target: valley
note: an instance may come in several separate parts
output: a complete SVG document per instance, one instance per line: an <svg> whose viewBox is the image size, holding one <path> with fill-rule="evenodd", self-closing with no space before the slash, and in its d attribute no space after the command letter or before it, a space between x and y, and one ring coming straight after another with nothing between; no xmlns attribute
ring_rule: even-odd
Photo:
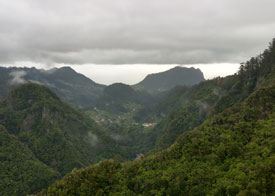
<svg viewBox="0 0 275 196"><path fill-rule="evenodd" d="M240 66L239 72L230 76L205 80L200 70L176 67L165 72L146 77L144 81L132 86L120 83L116 83L106 86L98 84L67 67L58 69L45 75L44 71L26 68L2 68L0 112L0 154L1 174L0 195L25 195L30 194L49 195L272 195L275 191L274 181L275 177L274 119L275 99L275 38L261 55L252 58ZM24 84L11 83L14 79L14 72L25 71L20 77ZM187 82L185 73L198 75L197 81Z"/></svg>
<svg viewBox="0 0 275 196"><path fill-rule="evenodd" d="M275 196L275 0L243 0L239 1L219 0L163 0L159 1L133 0L78 0L0 0L0 196Z"/></svg>

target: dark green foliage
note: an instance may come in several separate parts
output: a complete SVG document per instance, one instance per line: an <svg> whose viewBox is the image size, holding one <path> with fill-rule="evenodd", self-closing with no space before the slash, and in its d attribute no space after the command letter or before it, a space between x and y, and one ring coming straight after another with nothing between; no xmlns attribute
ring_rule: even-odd
<svg viewBox="0 0 275 196"><path fill-rule="evenodd" d="M6 127L7 131L23 143L36 158L38 160L50 168L63 175L69 172L74 168L79 168L99 161L105 158L113 157L120 150L116 146L114 140L109 137L104 130L97 126L95 122L68 105L59 100L57 96L45 87L40 85L28 83L12 90L6 99L0 103L0 123ZM40 188L44 187L53 180L42 182L37 179L37 183L41 184ZM26 189L26 193L30 193L34 189ZM23 183L22 186L29 186ZM11 160L12 164L16 160ZM11 180L8 176L6 180ZM30 183L26 179L25 183ZM12 174L10 177L14 177Z"/></svg>
<svg viewBox="0 0 275 196"><path fill-rule="evenodd" d="M262 54L255 58L252 58L248 61L240 66L240 70L237 74L223 78L218 78L211 80L202 82L199 84L192 87L178 87L172 90L168 95L158 106L156 110L158 115L163 116L167 115L167 117L162 120L156 128L158 131L155 150L163 149L172 144L181 133L192 129L199 125L209 117L219 113L236 104L240 103L249 96L256 90L273 82L275 78L275 41L273 40L270 44L269 48Z"/></svg>
<svg viewBox="0 0 275 196"><path fill-rule="evenodd" d="M275 43L274 39L270 44L269 48L264 51L265 52L257 57L252 58L244 64L241 64L239 71L237 75L235 75L235 80L226 96L222 97L216 105L212 113L216 114L223 111L227 108L237 103L239 103L249 96L254 90L266 85L274 81L275 77Z"/></svg>
<svg viewBox="0 0 275 196"><path fill-rule="evenodd" d="M201 83L191 88L185 87L179 87L171 92L159 107L159 115L168 115L155 129L155 132L160 129L161 135L156 134L158 150L167 146L179 135L175 143L167 149L149 157L126 163L119 163L119 161L104 161L97 165L68 174L64 179L54 184L37 195L193 195L275 195L275 189L275 85L274 80L275 48L274 41L261 57L254 58L242 65L238 74L224 78L219 78ZM176 107L166 107L167 103L176 103ZM203 121L202 125L196 127Z"/></svg>
<svg viewBox="0 0 275 196"><path fill-rule="evenodd" d="M159 73L153 74L148 75L144 80L133 86L136 89L142 89L154 94L160 92L169 90L178 85L185 85L190 86L198 83L204 80L204 78L203 74L199 69L180 67L176 67L167 71Z"/></svg>
<svg viewBox="0 0 275 196"><path fill-rule="evenodd" d="M121 151L118 153L122 156L123 160L131 160L135 159L137 155L141 153L144 154L151 150L154 146L155 145L154 140L155 134L152 127L145 127L141 124L134 123L134 124L126 121L122 121L120 124L116 124L116 123L105 125L105 129L109 131L108 133L116 140L116 144L120 147Z"/></svg>
<svg viewBox="0 0 275 196"><path fill-rule="evenodd" d="M56 153L60 159L59 152L68 162L68 166L59 159L65 169L75 164L85 165L90 155L99 156L98 160L103 157L114 157L115 161L108 160L82 170L75 170L62 180L55 183L38 195L274 195L275 191L274 181L275 175L275 87L274 78L275 52L274 39L268 49L261 55L241 65L239 73L225 78L218 78L200 83L192 87L178 87L171 92L155 111L156 116L166 117L154 129L147 132L139 127L125 125L117 127L113 126L107 127L111 134L122 133L131 136L129 140L117 141L115 146L104 132L97 132L96 125L89 121L85 117L66 109L59 108L59 104L49 103L50 111L61 111L51 114L51 119L45 121L41 118L34 121L32 126L28 123L34 117L26 115L45 110L43 108L24 100L18 106L8 99L1 105L0 116L4 116L4 120L0 123L5 125L10 133L14 134L30 148L39 159L48 164L53 159L50 155ZM120 88L113 91L107 91L111 96L105 100L117 102L123 100L121 104L127 109L123 103L128 102L128 107L132 109L139 106L135 100L137 93L126 86L116 85ZM104 138L104 142L111 145L103 146L99 145L99 154L94 154L86 146L84 136L86 132L81 127L94 127L94 132L89 137L91 142L95 140L95 135ZM126 163L120 163L126 157L132 157L131 153L127 154L127 150L131 149L134 153L147 150L156 144L154 151L158 151L167 147L176 140L174 144L167 149L149 157ZM45 145L49 150L50 156L39 147L40 144L55 144L57 140L63 145L57 145L53 148ZM66 156L68 152L63 153L61 149L69 149L72 153L72 159ZM59 171L61 167L55 164L50 166ZM30 136L26 130L39 134ZM123 89L121 93L125 96L120 98L119 89ZM50 126L52 135L46 132ZM64 118L64 114L69 114L69 118ZM24 106L30 104L31 110ZM127 115L132 115L129 111L125 111ZM55 123L51 123L52 119L56 119ZM87 153L89 156L83 157L82 155ZM57 98L49 96L52 100ZM121 146L116 150L116 145ZM124 97L128 94L128 100ZM168 104L174 104L171 108ZM48 112L42 112L42 116ZM136 141L131 139L137 137ZM139 137L144 136L143 140ZM47 97L47 93L43 96Z"/></svg>
<svg viewBox="0 0 275 196"><path fill-rule="evenodd" d="M58 173L41 162L37 159L35 157L29 148L23 143L15 136L8 133L3 126L0 125L0 189L0 195L4 196L19 195L17 196L25 195L28 193L32 193L36 192L49 185L60 176Z"/></svg>
<svg viewBox="0 0 275 196"><path fill-rule="evenodd" d="M227 110L205 122L195 130L184 133L170 148L147 158L123 164L112 161L106 161L94 166L74 172L66 176L63 180L56 183L37 195L193 195L273 195L275 192L275 149L274 145L275 141L275 85L258 90L249 97L245 102Z"/></svg>
<svg viewBox="0 0 275 196"><path fill-rule="evenodd" d="M201 124L207 117L207 116L219 99L225 95L228 90L228 82L229 84L234 76L230 76L225 79L217 78L212 80L208 80L200 83L191 87L178 87L172 90L164 100L160 103L156 109L156 114L160 116L167 116L155 127L156 137L156 143L155 150L159 150L164 149L171 145L176 139L179 135L186 131L191 130Z"/></svg>

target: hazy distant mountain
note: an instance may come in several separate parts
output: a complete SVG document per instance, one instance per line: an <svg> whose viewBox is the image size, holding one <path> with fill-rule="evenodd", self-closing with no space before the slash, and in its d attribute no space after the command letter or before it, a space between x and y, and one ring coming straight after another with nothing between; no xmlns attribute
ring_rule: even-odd
<svg viewBox="0 0 275 196"><path fill-rule="evenodd" d="M55 68L50 70L46 70L33 68L14 68L16 67L8 68L0 67L0 97L5 98L10 89L14 87L24 83L28 81L35 83L44 84L48 86L52 90L64 101L73 105L78 106L83 106L94 105L97 100L101 95L105 85L98 84L83 75L76 72L70 67Z"/></svg>
<svg viewBox="0 0 275 196"><path fill-rule="evenodd" d="M136 98L136 92L128 85L121 83L115 83L111 85L106 87L104 90L103 94L105 99L110 99L110 101L121 101L119 102L128 101L134 101Z"/></svg>
<svg viewBox="0 0 275 196"><path fill-rule="evenodd" d="M121 83L115 83L109 86L108 86L104 89L103 94L99 100L98 105L101 109L112 112L113 113L122 112L126 112L130 109L131 110L127 105L132 104L143 106L147 107L148 106L154 101L154 99L151 95L144 91L135 91L131 86Z"/></svg>
<svg viewBox="0 0 275 196"><path fill-rule="evenodd" d="M198 83L204 80L204 78L203 74L199 69L191 68L180 67L176 67L167 71L159 73L151 74L147 75L144 80L133 86L136 89L142 89L146 90L151 93L164 91L169 90L178 85L183 85L190 86Z"/></svg>

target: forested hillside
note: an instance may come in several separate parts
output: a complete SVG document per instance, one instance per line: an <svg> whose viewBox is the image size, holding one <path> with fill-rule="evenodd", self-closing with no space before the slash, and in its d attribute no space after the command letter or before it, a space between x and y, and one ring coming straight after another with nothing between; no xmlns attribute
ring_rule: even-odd
<svg viewBox="0 0 275 196"><path fill-rule="evenodd" d="M236 77L234 76L230 76L224 79L219 78L208 80L197 85L190 87L178 87L172 90L168 96L158 105L156 109L156 113L161 116L164 117L155 128L154 131L156 133L155 152L168 147L176 140L179 135L186 131L191 130L201 124L205 120L207 119L208 115L213 109L215 105L229 90L231 85L234 81Z"/></svg>
<svg viewBox="0 0 275 196"><path fill-rule="evenodd" d="M238 104L207 121L197 128L184 134L169 148L157 154L144 159L126 163L121 163L108 160L102 162L94 166L74 172L66 176L63 180L58 182L39 194L40 195L238 195L272 195L275 191L274 181L275 179L275 131L274 125L275 121L275 83L270 86L259 89L241 104Z"/></svg>
<svg viewBox="0 0 275 196"><path fill-rule="evenodd" d="M167 149L145 158L126 163L111 160L107 160L93 166L70 173L63 180L59 181L37 195L193 195L274 195L275 191L275 128L275 84L274 80L275 66L275 39L273 39L268 49L261 55L241 65L239 73L233 76L207 81L189 89L185 87L172 91L179 96L179 100L170 95L168 99L176 100L177 107L173 108L164 108L168 113L167 118L162 122L165 128L162 134L166 134L161 141L167 143L160 146L159 150L173 142L173 138L179 136L175 143ZM155 128L156 132L161 124ZM198 126L203 121L202 125Z"/></svg>
<svg viewBox="0 0 275 196"><path fill-rule="evenodd" d="M110 112L117 115L128 112L133 109L141 109L155 106L154 102L156 99L145 91L135 91L131 86L121 83L115 83L113 84L108 86L104 89L103 94L100 98L97 104L98 108L105 111Z"/></svg>
<svg viewBox="0 0 275 196"><path fill-rule="evenodd" d="M22 142L15 136L11 134L0 124L0 187L0 194L4 196L7 195L27 195L25 194L36 192L48 186L61 176L60 174L37 159L27 145Z"/></svg>
<svg viewBox="0 0 275 196"><path fill-rule="evenodd" d="M1 143L0 147L1 153L1 169L6 172L12 171L9 175L1 172L1 184L0 195L6 195L12 191L18 191L15 195L21 195L20 189L25 193L31 193L38 190L47 185L59 176L63 176L74 168L79 168L99 161L106 158L110 158L120 151L111 137L92 120L79 112L70 106L64 103L52 92L47 88L41 85L28 83L14 89L9 94L6 99L0 102L0 124L6 128L1 128Z"/></svg>
<svg viewBox="0 0 275 196"><path fill-rule="evenodd" d="M265 86L275 81L275 39L273 39L268 48L261 55L252 58L248 61L240 66L239 72L237 74L223 78L217 78L200 83L191 87L178 87L172 90L164 100L160 103L156 109L156 114L167 116L155 127L156 135L156 143L155 150L157 151L166 148L174 142L179 135L186 131L191 130L200 124L209 117L210 117L221 112L237 103L241 102L251 94L255 90Z"/></svg>

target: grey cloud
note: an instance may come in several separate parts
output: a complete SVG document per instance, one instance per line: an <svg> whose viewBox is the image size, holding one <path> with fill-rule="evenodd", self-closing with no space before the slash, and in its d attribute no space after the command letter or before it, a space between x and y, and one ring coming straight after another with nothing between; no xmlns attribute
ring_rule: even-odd
<svg viewBox="0 0 275 196"><path fill-rule="evenodd" d="M46 1L38 0L18 0L10 1L0 0L0 42L0 62L30 61L44 63L50 66L55 63L80 64L90 63L99 64L134 64L138 63L167 64L183 64L228 62L232 63L241 62L252 56L256 55L263 50L274 36L275 23L274 0L244 0L240 1L230 0L164 0L160 1L154 0L149 1L141 0L118 0L114 1L104 0L62 0L56 1L50 0Z"/></svg>

